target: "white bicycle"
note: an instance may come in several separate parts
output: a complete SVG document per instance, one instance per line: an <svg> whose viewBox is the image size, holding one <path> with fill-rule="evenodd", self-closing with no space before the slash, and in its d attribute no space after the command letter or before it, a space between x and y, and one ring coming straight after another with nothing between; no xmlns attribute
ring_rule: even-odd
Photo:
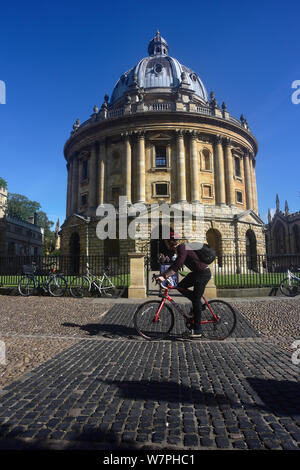
<svg viewBox="0 0 300 470"><path fill-rule="evenodd" d="M123 277L120 275L113 275L109 274L109 270L107 267L103 272L103 274L99 276L91 273L91 271L87 268L87 274L72 277L70 284L70 292L73 297L81 298L90 294L94 291L104 297L117 298L121 297L125 290L125 287Z"/></svg>
<svg viewBox="0 0 300 470"><path fill-rule="evenodd" d="M287 277L282 280L279 287L282 294L289 297L294 297L298 294L300 293L300 278L294 274L291 270L292 269L288 269L287 273ZM300 271L299 267L298 269L297 267L297 271Z"/></svg>

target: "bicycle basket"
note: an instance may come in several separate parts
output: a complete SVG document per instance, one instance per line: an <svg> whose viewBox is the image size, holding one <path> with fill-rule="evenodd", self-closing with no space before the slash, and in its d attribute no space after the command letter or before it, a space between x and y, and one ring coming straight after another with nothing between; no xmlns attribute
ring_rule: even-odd
<svg viewBox="0 0 300 470"><path fill-rule="evenodd" d="M23 268L22 269L24 274L31 274L35 273L36 269L36 266L34 265L23 265Z"/></svg>

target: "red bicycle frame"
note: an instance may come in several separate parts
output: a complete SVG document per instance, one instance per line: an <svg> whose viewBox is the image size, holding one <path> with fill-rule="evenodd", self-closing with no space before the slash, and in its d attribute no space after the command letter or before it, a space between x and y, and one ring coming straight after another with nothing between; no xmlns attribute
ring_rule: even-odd
<svg viewBox="0 0 300 470"><path fill-rule="evenodd" d="M194 323L194 318L187 317L183 310L180 307L170 296L168 293L169 290L177 290L181 292L192 292L188 289L186 289L176 286L170 286L172 285L163 286L161 283L161 286L164 290L164 292L162 300L153 322L158 322L159 320L159 316L163 306L165 303L167 299L185 319L187 321L192 324ZM203 295L202 297L211 313L213 318L213 320L201 320L200 324L214 323L220 320L217 316L216 316L211 307Z"/></svg>

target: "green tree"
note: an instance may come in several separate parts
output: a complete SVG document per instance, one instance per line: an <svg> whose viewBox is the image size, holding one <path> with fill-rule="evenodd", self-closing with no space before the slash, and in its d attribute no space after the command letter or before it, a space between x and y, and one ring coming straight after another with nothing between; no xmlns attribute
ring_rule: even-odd
<svg viewBox="0 0 300 470"><path fill-rule="evenodd" d="M44 251L48 253L50 252L51 253L55 248L55 234L51 229L51 228L54 224L54 222L49 220L47 214L43 211L38 211L37 214L37 225L43 228L44 230Z"/></svg>
<svg viewBox="0 0 300 470"><path fill-rule="evenodd" d="M8 214L11 216L20 218L27 221L36 213L36 222L38 226L44 229L44 252L48 253L53 251L55 248L55 233L50 229L54 226L54 222L50 220L45 212L41 210L41 205L36 201L32 201L28 198L26 196L14 193L8 193Z"/></svg>
<svg viewBox="0 0 300 470"><path fill-rule="evenodd" d="M41 205L38 202L29 200L26 196L14 193L8 193L8 214L11 216L20 218L24 220L27 220L34 215L34 213L41 209Z"/></svg>
<svg viewBox="0 0 300 470"><path fill-rule="evenodd" d="M1 177L0 178L0 187L7 189L7 183L5 179Z"/></svg>

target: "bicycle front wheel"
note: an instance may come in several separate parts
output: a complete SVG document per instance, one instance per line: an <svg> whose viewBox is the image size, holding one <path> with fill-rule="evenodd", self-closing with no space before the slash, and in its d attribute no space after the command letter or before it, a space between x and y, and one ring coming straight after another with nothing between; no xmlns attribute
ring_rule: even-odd
<svg viewBox="0 0 300 470"><path fill-rule="evenodd" d="M294 297L298 294L299 290L299 285L297 281L298 280L286 278L282 280L280 284L280 290L283 295L290 297Z"/></svg>
<svg viewBox="0 0 300 470"><path fill-rule="evenodd" d="M228 337L232 333L235 328L236 324L236 314L232 306L226 302L219 300L213 300L208 302L202 312L201 317L201 324L204 337L211 339L222 340Z"/></svg>
<svg viewBox="0 0 300 470"><path fill-rule="evenodd" d="M54 275L54 276L50 278L48 285L48 290L51 295L55 297L59 297L63 296L67 289L67 282L65 278L63 276L59 275Z"/></svg>
<svg viewBox="0 0 300 470"><path fill-rule="evenodd" d="M121 276L117 275L116 276L108 277L108 276L103 280L100 291L103 296L113 298L117 298L121 297L125 290L124 281Z"/></svg>
<svg viewBox="0 0 300 470"><path fill-rule="evenodd" d="M18 285L18 289L19 293L23 296L30 296L35 288L35 282L33 277L25 275L20 280Z"/></svg>
<svg viewBox="0 0 300 470"><path fill-rule="evenodd" d="M174 325L174 314L172 310L168 305L164 304L160 311L159 310L161 303L160 301L148 301L139 306L135 313L134 318L134 326L138 333L140 335L147 340L160 339L167 337Z"/></svg>
<svg viewBox="0 0 300 470"><path fill-rule="evenodd" d="M75 276L70 279L70 284L69 289L72 296L76 298L81 298L85 296L90 292L91 286L89 279L85 276Z"/></svg>

